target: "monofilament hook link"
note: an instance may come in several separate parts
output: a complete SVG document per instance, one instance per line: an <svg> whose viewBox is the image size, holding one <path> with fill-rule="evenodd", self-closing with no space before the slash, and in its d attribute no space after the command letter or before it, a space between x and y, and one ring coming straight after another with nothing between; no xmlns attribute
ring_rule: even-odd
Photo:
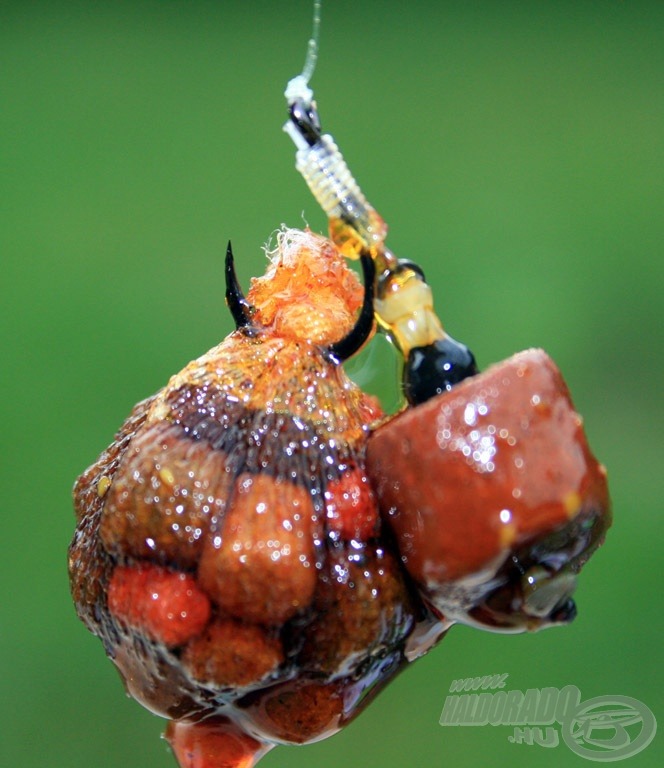
<svg viewBox="0 0 664 768"><path fill-rule="evenodd" d="M315 70L316 64L318 59L322 0L314 0L312 34L307 45L307 51L303 68L301 73L288 82L285 92L286 99L290 103L298 99L302 99L307 105L311 105L313 98L313 90L308 86Z"/></svg>

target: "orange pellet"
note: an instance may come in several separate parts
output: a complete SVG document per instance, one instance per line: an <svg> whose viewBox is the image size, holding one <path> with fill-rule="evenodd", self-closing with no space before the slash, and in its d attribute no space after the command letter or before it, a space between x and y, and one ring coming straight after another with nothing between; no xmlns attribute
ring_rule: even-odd
<svg viewBox="0 0 664 768"><path fill-rule="evenodd" d="M279 639L264 628L230 619L212 621L204 632L187 645L182 656L184 666L196 680L222 686L244 686L257 682L275 669L283 660L283 652Z"/></svg>
<svg viewBox="0 0 664 768"><path fill-rule="evenodd" d="M273 745L261 743L248 735L228 720L222 718L217 721L192 723L181 721L170 721L165 735L173 750L181 768L253 768L261 757L269 751Z"/></svg>

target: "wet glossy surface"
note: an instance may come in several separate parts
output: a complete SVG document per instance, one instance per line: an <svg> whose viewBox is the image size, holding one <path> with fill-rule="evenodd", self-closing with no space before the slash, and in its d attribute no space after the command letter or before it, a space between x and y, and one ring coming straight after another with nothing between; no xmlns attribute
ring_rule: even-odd
<svg viewBox="0 0 664 768"><path fill-rule="evenodd" d="M478 608L493 591L509 588L511 599L504 604L502 619L495 615L485 622L493 626L518 627L521 621L529 628L566 619L554 609L573 592L573 575L599 544L610 522L605 470L590 453L578 414L574 410L567 389L555 364L539 349L520 353L459 384L454 389L398 416L369 439L367 467L384 515L395 534L405 567L427 596L447 617L477 622ZM504 570L517 551L521 573L545 560L547 572L541 568L524 581L525 596L517 595ZM548 550L531 553L542 539L550 542ZM547 599L541 595L546 582Z"/></svg>
<svg viewBox="0 0 664 768"><path fill-rule="evenodd" d="M370 427L382 414L375 400L361 392L326 355L322 347L349 331L362 293L356 278L325 239L293 232L263 279L254 282L247 299L254 305L255 333L237 332L173 378L161 392L137 407L109 449L79 480L74 492L79 525L69 553L72 589L80 617L100 636L130 694L150 710L175 721L167 735L183 768L251 765L273 743L302 743L332 735L352 719L407 661L406 648L411 633L439 640L445 626L419 599L386 536L363 460Z"/></svg>
<svg viewBox="0 0 664 768"><path fill-rule="evenodd" d="M280 255L248 294L256 324L251 333L237 332L178 374L156 396L138 404L110 446L78 480L73 496L78 522L69 561L72 592L79 616L100 639L123 678L128 692L149 710L172 720L166 735L182 768L249 768L274 744L304 743L331 736L356 716L402 668L437 644L454 621L521 630L571 620L575 574L599 542L608 523L604 475L589 454L561 378L544 353L526 353L459 385L456 389L381 425L381 407L349 380L323 348L349 331L362 296L358 282L326 240L304 233L289 233Z"/></svg>

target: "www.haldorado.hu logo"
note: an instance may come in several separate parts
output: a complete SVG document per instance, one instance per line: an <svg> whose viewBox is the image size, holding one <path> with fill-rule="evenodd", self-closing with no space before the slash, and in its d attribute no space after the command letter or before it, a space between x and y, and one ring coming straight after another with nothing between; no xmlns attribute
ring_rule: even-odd
<svg viewBox="0 0 664 768"><path fill-rule="evenodd" d="M511 743L555 747L559 745L559 732L552 724L559 723L563 742L576 754L589 760L609 762L628 758L645 749L654 738L656 731L656 720L651 710L639 700L619 695L604 695L582 701L579 687L568 685L562 688L546 687L541 689L503 690L509 674L501 674L452 681L439 721L441 726L514 726L514 732L507 738Z"/></svg>

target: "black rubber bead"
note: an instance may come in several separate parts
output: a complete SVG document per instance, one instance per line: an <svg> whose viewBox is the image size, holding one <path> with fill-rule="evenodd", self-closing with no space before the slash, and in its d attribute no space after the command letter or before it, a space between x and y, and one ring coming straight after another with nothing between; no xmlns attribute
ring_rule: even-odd
<svg viewBox="0 0 664 768"><path fill-rule="evenodd" d="M479 372L472 352L466 346L447 336L427 346L412 348L405 363L403 375L403 386L405 397L411 406L424 402L438 394L450 390L455 384Z"/></svg>

